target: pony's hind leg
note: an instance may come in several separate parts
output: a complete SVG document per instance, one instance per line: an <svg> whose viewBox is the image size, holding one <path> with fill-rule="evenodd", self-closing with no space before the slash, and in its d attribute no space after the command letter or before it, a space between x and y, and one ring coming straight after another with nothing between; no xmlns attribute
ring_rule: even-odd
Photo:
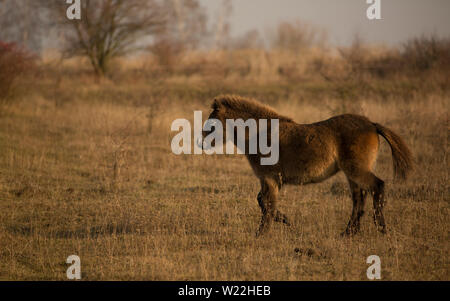
<svg viewBox="0 0 450 301"><path fill-rule="evenodd" d="M272 222L275 218L276 214L276 202L278 194L279 188L277 184L273 179L269 178L261 179L261 190L258 196L258 202L261 208L262 214L261 222L257 234L257 236L261 235L267 232L270 228Z"/></svg>
<svg viewBox="0 0 450 301"><path fill-rule="evenodd" d="M384 181L375 176L372 172L368 171L364 171L352 169L351 172L346 172L347 177L354 182L359 186L371 192L373 196L374 217L374 221L377 228L381 233L386 233L386 226L382 210L385 204L384 197Z"/></svg>
<svg viewBox="0 0 450 301"><path fill-rule="evenodd" d="M346 229L341 235L353 235L357 233L360 228L360 220L364 213L364 209L366 194L366 192L362 189L356 183L349 179L348 180L349 184L353 203L353 207L351 216Z"/></svg>
<svg viewBox="0 0 450 301"><path fill-rule="evenodd" d="M374 217L374 221L375 225L380 232L384 234L386 233L386 226L384 216L382 211L385 204L384 195L384 183L382 180L378 179L380 181L377 186L373 193L373 197Z"/></svg>

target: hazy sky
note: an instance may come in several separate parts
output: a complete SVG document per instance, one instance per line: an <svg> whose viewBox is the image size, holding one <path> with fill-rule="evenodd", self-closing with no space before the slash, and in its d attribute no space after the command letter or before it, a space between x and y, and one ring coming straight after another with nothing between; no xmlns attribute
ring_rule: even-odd
<svg viewBox="0 0 450 301"><path fill-rule="evenodd" d="M332 44L343 45L349 44L357 33L367 42L381 44L394 45L411 37L423 34L432 33L442 36L450 37L450 0L381 0L381 14L382 20L367 20L366 11L369 6L365 0L231 0L233 7L232 15L230 20L232 37L253 29L258 29L263 36L269 28L273 28L281 21L298 19L315 25L325 29L328 33L329 40ZM208 10L210 19L215 18L223 0L199 0Z"/></svg>

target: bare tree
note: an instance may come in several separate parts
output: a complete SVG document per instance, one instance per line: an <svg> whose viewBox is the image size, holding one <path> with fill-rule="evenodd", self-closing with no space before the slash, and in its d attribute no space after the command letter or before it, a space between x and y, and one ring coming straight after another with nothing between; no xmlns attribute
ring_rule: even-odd
<svg viewBox="0 0 450 301"><path fill-rule="evenodd" d="M65 1L53 0L42 0L42 5L46 6L53 15L53 19L60 25L65 37L65 53L69 56L79 55L88 57L96 74L102 76L108 71L108 65L111 58L127 54L133 51L145 48L144 44L149 41L149 37L163 30L167 19L167 15L161 4L155 0L85 0L81 2L81 20L69 20L66 16L67 5Z"/></svg>
<svg viewBox="0 0 450 301"><path fill-rule="evenodd" d="M238 37L233 40L232 45L234 49L263 49L264 47L264 41L261 36L258 30L250 30L245 33L241 36Z"/></svg>
<svg viewBox="0 0 450 301"><path fill-rule="evenodd" d="M214 39L214 46L219 49L227 48L230 37L230 28L229 19L231 15L232 11L232 4L230 0L222 0L222 5L220 9L216 18L217 21L215 26Z"/></svg>
<svg viewBox="0 0 450 301"><path fill-rule="evenodd" d="M149 47L149 51L156 57L158 63L165 71L170 72L174 71L185 52L190 50L197 49L202 42L204 42L208 35L207 26L207 16L205 10L197 0L168 0L164 2L164 7L167 17L166 25L163 30L155 36L154 43Z"/></svg>
<svg viewBox="0 0 450 301"><path fill-rule="evenodd" d="M168 17L167 23L164 31L161 35L162 39L167 39L182 44L185 49L195 49L200 44L207 34L207 16L204 9L197 0L171 0L164 2Z"/></svg>

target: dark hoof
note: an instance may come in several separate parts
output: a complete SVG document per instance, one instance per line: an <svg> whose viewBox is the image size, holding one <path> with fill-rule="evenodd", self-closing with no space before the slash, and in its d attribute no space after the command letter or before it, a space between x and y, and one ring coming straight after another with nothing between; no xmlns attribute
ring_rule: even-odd
<svg viewBox="0 0 450 301"><path fill-rule="evenodd" d="M289 221L289 219L285 216L283 214L283 217L281 221L282 223L288 226L292 225L291 224Z"/></svg>
<svg viewBox="0 0 450 301"><path fill-rule="evenodd" d="M358 230L354 228L347 228L347 229L339 235L342 237L351 237L357 234Z"/></svg>
<svg viewBox="0 0 450 301"><path fill-rule="evenodd" d="M339 235L342 237L347 237L351 236L348 231L344 231Z"/></svg>
<svg viewBox="0 0 450 301"><path fill-rule="evenodd" d="M386 229L386 225L384 223L382 224L378 223L376 220L374 221L376 228L380 233L385 234L387 233Z"/></svg>
<svg viewBox="0 0 450 301"><path fill-rule="evenodd" d="M386 228L384 227L380 229L378 229L379 232L384 235L387 234Z"/></svg>
<svg viewBox="0 0 450 301"><path fill-rule="evenodd" d="M292 226L291 225L289 221L286 217L282 218L277 218L276 217L275 222L280 222L288 226Z"/></svg>
<svg viewBox="0 0 450 301"><path fill-rule="evenodd" d="M277 222L280 222L288 226L290 226L291 225L288 218L287 217L287 216L281 213L277 212L277 213L274 219L276 223Z"/></svg>

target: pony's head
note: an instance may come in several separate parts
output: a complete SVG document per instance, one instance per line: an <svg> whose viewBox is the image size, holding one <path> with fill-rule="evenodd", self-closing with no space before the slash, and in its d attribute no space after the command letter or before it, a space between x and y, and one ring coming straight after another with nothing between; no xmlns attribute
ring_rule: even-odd
<svg viewBox="0 0 450 301"><path fill-rule="evenodd" d="M226 107L222 103L219 98L215 98L211 106L212 111L210 113L203 127L202 136L203 134L203 139L215 130L219 130L219 126L223 133L223 139L224 137L223 144L226 144L225 137L224 128L226 120ZM215 145L215 141L212 141L211 146L214 147Z"/></svg>
<svg viewBox="0 0 450 301"><path fill-rule="evenodd" d="M223 133L223 143L226 144L226 137L225 133L226 129L226 120L229 119L234 120L241 119L245 122L249 119L253 119L258 123L260 119L278 119L280 122L285 121L292 122L292 119L281 115L271 108L252 99L247 98L235 95L220 95L215 97L211 106L212 111L210 113L208 119L205 123L202 134L204 138L214 131L221 130ZM233 137L237 137L236 133Z"/></svg>

